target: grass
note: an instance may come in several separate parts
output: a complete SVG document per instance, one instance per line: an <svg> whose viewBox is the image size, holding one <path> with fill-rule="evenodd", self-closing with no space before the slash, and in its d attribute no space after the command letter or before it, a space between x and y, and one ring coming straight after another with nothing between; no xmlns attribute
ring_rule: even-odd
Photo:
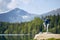
<svg viewBox="0 0 60 40"><path fill-rule="evenodd" d="M48 39L46 40L60 40L60 39L50 38Z"/></svg>

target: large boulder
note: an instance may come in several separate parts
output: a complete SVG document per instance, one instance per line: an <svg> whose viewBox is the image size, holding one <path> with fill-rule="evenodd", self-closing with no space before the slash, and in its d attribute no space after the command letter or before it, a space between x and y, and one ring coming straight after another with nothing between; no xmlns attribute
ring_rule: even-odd
<svg viewBox="0 0 60 40"><path fill-rule="evenodd" d="M38 40L47 39L51 38L60 39L60 34L55 34L48 32L49 33L45 32L44 32L42 33L36 34L34 38L34 39Z"/></svg>

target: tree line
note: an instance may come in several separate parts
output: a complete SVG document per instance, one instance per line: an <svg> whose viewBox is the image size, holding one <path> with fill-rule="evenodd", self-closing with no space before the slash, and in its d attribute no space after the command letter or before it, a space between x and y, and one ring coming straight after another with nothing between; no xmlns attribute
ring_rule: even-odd
<svg viewBox="0 0 60 40"><path fill-rule="evenodd" d="M32 20L28 22L15 23L4 22L0 22L0 34L36 34L40 32L40 31L45 32L47 30L44 29L43 22L44 22L43 19L39 18L40 17L35 17L34 20ZM59 33L60 35L60 15L59 14L57 15L53 15L52 17L52 15L44 17L47 18L47 17L51 20L50 23L49 28L49 32L55 33Z"/></svg>

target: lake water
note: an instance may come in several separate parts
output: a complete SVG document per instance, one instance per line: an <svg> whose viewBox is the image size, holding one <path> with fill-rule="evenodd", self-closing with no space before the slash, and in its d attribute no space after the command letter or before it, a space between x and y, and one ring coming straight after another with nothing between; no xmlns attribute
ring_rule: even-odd
<svg viewBox="0 0 60 40"><path fill-rule="evenodd" d="M33 40L34 36L35 35L20 35L18 36L19 35L12 36L8 36L10 35L6 36L8 35L0 35L0 40Z"/></svg>

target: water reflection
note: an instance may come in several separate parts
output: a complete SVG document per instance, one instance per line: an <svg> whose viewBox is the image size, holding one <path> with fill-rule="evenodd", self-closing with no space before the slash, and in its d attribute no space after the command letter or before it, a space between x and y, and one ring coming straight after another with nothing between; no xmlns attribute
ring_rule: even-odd
<svg viewBox="0 0 60 40"><path fill-rule="evenodd" d="M35 36L31 35L22 35L20 36L0 36L0 40L33 40L33 37Z"/></svg>
<svg viewBox="0 0 60 40"><path fill-rule="evenodd" d="M0 36L0 40L5 40L7 39L3 36Z"/></svg>

